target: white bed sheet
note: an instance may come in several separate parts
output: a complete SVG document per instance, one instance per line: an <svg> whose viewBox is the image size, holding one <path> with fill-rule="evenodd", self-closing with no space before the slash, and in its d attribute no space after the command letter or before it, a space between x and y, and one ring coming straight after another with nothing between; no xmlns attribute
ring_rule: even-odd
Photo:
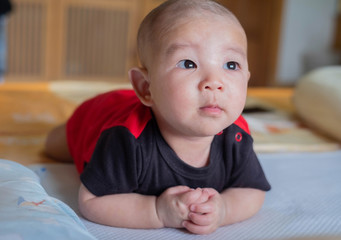
<svg viewBox="0 0 341 240"><path fill-rule="evenodd" d="M341 239L341 150L332 152L310 153L279 153L259 154L259 159L272 186L272 190L268 193L263 207L257 215L246 221L229 226L219 228L215 233L205 236L192 235L182 230L174 229L138 230L108 227L90 222L82 218L85 225L94 236L99 239L220 239L249 239ZM77 202L77 192L79 181L75 168L72 164L45 164L29 166L41 177L41 183L46 190L48 194L61 200L66 203L78 213Z"/></svg>

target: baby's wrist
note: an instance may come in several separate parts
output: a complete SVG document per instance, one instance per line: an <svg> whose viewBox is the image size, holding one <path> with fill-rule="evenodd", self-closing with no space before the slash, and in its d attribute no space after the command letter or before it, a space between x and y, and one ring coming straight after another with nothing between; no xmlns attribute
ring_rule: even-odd
<svg viewBox="0 0 341 240"><path fill-rule="evenodd" d="M156 225L157 227L155 228L162 228L166 227L163 220L163 215L160 204L158 200L160 200L158 199L160 198L155 196L154 204L156 220Z"/></svg>

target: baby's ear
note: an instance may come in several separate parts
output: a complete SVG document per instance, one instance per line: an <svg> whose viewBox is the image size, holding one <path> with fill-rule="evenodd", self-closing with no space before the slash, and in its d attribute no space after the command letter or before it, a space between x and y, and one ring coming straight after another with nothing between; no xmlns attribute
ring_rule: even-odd
<svg viewBox="0 0 341 240"><path fill-rule="evenodd" d="M128 73L130 81L134 89L136 94L140 100L143 104L150 107L152 104L151 94L149 90L149 86L150 86L148 79L148 74L147 70L139 68L131 68Z"/></svg>

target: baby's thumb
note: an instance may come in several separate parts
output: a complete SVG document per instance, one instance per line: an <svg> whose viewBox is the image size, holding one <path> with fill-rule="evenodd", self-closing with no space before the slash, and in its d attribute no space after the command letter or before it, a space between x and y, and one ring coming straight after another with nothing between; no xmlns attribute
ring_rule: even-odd
<svg viewBox="0 0 341 240"><path fill-rule="evenodd" d="M202 189L198 188L196 189L192 189L192 190L187 192L180 197L182 198L180 198L183 203L188 206L191 204L196 203L199 198L201 197L202 193Z"/></svg>
<svg viewBox="0 0 341 240"><path fill-rule="evenodd" d="M203 188L202 193L198 199L197 199L195 203L202 203L207 202L211 195L210 192L205 189L204 190Z"/></svg>

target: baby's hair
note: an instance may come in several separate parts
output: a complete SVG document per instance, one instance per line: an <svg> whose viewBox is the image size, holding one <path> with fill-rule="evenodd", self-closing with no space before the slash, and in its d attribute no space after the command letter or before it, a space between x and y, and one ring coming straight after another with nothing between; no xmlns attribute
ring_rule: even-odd
<svg viewBox="0 0 341 240"><path fill-rule="evenodd" d="M178 22L189 17L200 16L204 13L211 13L229 18L240 25L238 19L227 8L212 0L168 0L153 10L145 17L140 26L137 38L137 49L140 62L142 67L146 67L147 61L147 57L151 51L157 51L158 43L160 43L164 35L169 31L176 27Z"/></svg>

